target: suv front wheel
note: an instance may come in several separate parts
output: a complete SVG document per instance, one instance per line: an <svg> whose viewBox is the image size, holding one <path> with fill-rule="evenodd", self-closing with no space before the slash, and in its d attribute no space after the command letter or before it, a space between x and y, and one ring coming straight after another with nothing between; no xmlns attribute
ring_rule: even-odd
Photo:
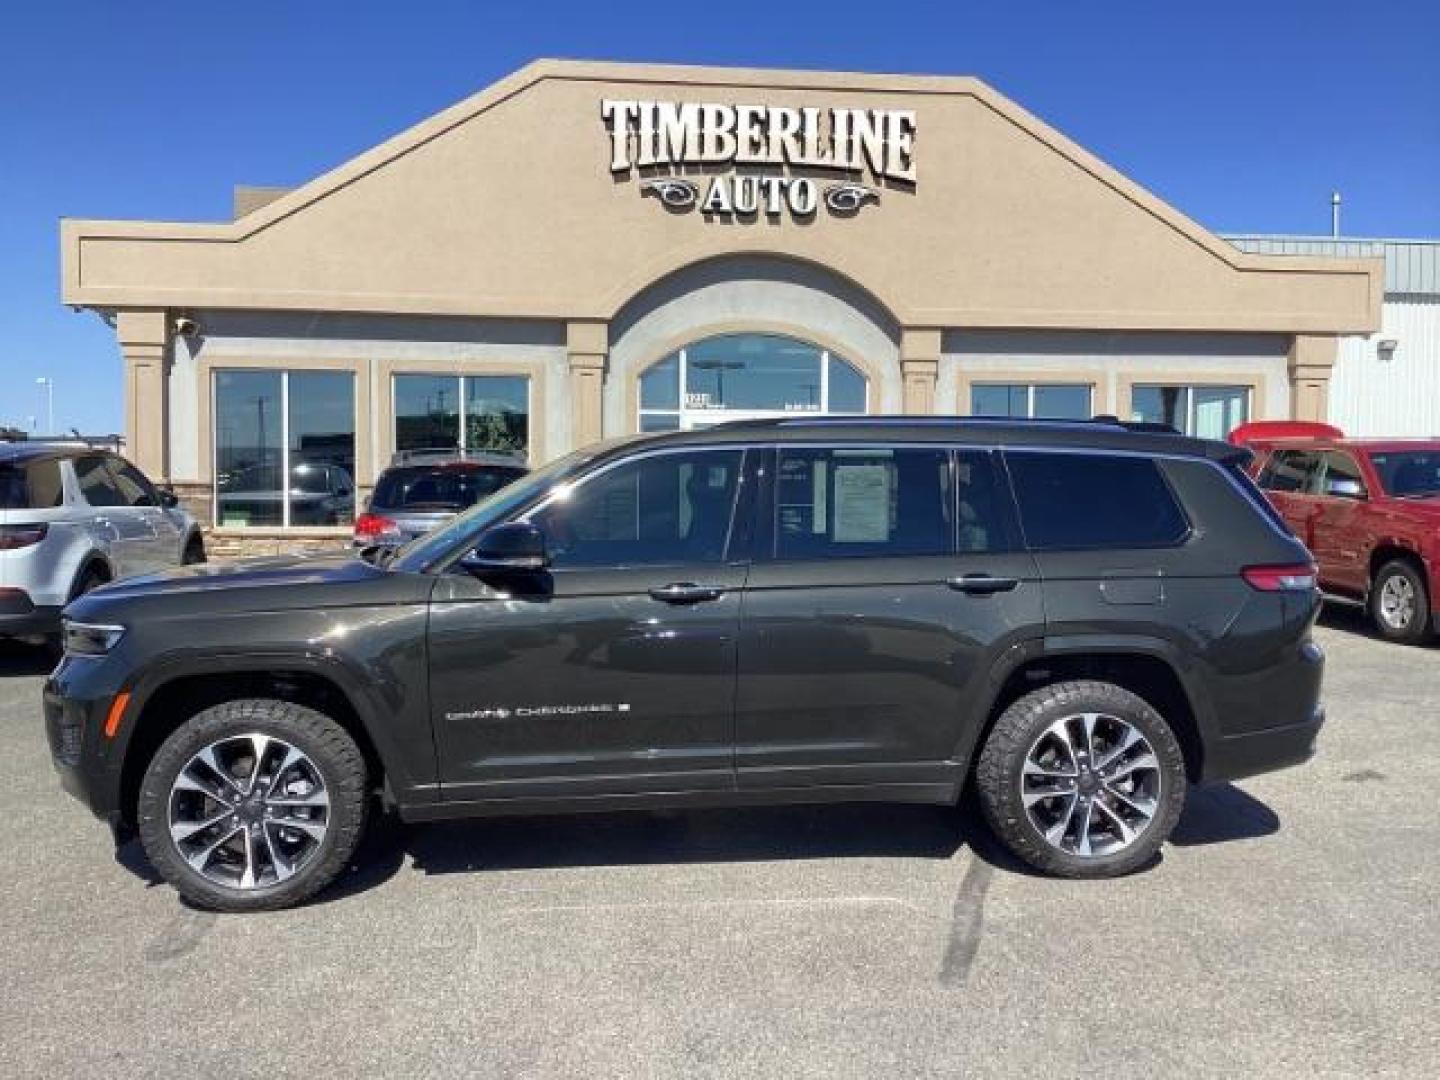
<svg viewBox="0 0 1440 1080"><path fill-rule="evenodd" d="M1107 877L1127 873L1150 861L1174 827L1185 801L1186 775L1182 751L1169 725L1146 701L1119 686L1099 681L1072 681L1048 685L1017 700L998 718L982 751L976 770L977 789L984 814L992 829L1014 854L1042 872L1067 877Z"/></svg>
<svg viewBox="0 0 1440 1080"><path fill-rule="evenodd" d="M191 717L162 744L145 772L138 800L139 833L147 855L159 873L189 901L207 909L234 912L276 909L299 903L328 885L344 867L359 841L366 815L366 770L363 756L350 735L332 719L300 704L272 699L244 699L218 704Z"/></svg>

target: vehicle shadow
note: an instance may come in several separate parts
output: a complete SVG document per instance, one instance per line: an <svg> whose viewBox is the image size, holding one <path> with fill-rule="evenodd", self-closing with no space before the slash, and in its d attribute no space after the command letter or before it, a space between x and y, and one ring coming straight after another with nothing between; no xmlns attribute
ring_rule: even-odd
<svg viewBox="0 0 1440 1080"><path fill-rule="evenodd" d="M879 857L949 860L964 846L991 868L1028 876L1043 876L1009 853L984 824L974 797L968 793L959 808L861 803L848 804L613 812L542 817L499 817L407 825L392 814L374 812L361 845L339 878L306 906L338 902L377 887L396 875L408 859L415 870L428 875L483 873L487 871L646 865ZM1192 790L1170 843L1183 847L1223 843L1269 835L1279 830L1279 818L1267 805L1229 784ZM162 883L136 839L119 847L115 860L148 886ZM1163 861L1163 852L1137 871L1144 873Z"/></svg>
<svg viewBox="0 0 1440 1080"><path fill-rule="evenodd" d="M32 677L48 675L55 665L57 659L47 647L30 645L12 641L0 641L0 678L13 677Z"/></svg>
<svg viewBox="0 0 1440 1080"><path fill-rule="evenodd" d="M943 807L864 804L646 811L526 818L491 818L431 824L407 828L406 845L416 870L429 874L542 868L873 857L949 859L966 841L967 832L955 810Z"/></svg>

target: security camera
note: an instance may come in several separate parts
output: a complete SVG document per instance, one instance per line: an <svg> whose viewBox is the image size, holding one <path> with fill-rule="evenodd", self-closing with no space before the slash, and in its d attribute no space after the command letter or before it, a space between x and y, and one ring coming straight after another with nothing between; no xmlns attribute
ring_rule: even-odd
<svg viewBox="0 0 1440 1080"><path fill-rule="evenodd" d="M179 336L187 338L193 337L199 333L199 327L195 320L187 317L177 317L174 323L174 330Z"/></svg>

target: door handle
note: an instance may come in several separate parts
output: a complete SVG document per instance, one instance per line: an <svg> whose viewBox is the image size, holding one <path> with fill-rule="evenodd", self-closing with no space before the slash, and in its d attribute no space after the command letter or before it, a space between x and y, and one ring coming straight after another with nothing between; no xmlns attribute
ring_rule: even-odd
<svg viewBox="0 0 1440 1080"><path fill-rule="evenodd" d="M671 604L692 604L717 600L723 595L725 590L719 587L683 582L648 589L649 595L655 600Z"/></svg>
<svg viewBox="0 0 1440 1080"><path fill-rule="evenodd" d="M960 576L948 578L946 583L949 588L972 595L986 595L1014 590L1019 584L1018 578L993 576L988 574L968 574Z"/></svg>

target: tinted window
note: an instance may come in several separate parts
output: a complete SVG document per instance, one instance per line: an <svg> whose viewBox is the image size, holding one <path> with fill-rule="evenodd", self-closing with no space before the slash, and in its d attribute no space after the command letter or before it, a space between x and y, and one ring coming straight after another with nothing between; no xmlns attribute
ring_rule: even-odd
<svg viewBox="0 0 1440 1080"><path fill-rule="evenodd" d="M1182 542L1188 532L1188 523L1154 461L1145 458L1107 455L1030 452L1007 453L1027 544L1034 549L1078 549L1170 546Z"/></svg>
<svg viewBox="0 0 1440 1080"><path fill-rule="evenodd" d="M1349 454L1338 452L1329 452L1325 454L1324 469L1323 492L1330 497L1360 498L1364 495L1365 485L1359 466Z"/></svg>
<svg viewBox="0 0 1440 1080"><path fill-rule="evenodd" d="M0 465L0 509L35 509L61 506L63 499L63 487L57 459L50 458L22 464Z"/></svg>
<svg viewBox="0 0 1440 1080"><path fill-rule="evenodd" d="M1383 487L1390 494L1397 497L1424 497L1440 494L1440 452L1404 452L1371 453L1371 463L1379 475Z"/></svg>
<svg viewBox="0 0 1440 1080"><path fill-rule="evenodd" d="M93 507L114 507L128 505L102 457L79 457L73 465L82 495L87 503Z"/></svg>
<svg viewBox="0 0 1440 1080"><path fill-rule="evenodd" d="M1321 456L1317 451L1292 449L1282 449L1274 453L1260 476L1260 486L1267 490L1306 493L1313 491L1318 478Z"/></svg>
<svg viewBox="0 0 1440 1080"><path fill-rule="evenodd" d="M151 484L138 470L122 459L114 458L109 461L115 482L126 505L133 506L153 506L159 503Z"/></svg>
<svg viewBox="0 0 1440 1080"><path fill-rule="evenodd" d="M382 475L372 499L372 507L392 509L433 509L456 510L466 508L523 475L524 469L454 465L434 467L412 467L392 469Z"/></svg>
<svg viewBox="0 0 1440 1080"><path fill-rule="evenodd" d="M940 449L836 449L782 448L779 452L775 489L775 556L780 559L807 559L863 555L927 555L948 553L953 549L948 452Z"/></svg>
<svg viewBox="0 0 1440 1080"><path fill-rule="evenodd" d="M577 485L567 497L535 513L532 519L545 533L554 567L655 565L720 561L724 555L743 456L740 450L715 450L650 456L621 464Z"/></svg>

